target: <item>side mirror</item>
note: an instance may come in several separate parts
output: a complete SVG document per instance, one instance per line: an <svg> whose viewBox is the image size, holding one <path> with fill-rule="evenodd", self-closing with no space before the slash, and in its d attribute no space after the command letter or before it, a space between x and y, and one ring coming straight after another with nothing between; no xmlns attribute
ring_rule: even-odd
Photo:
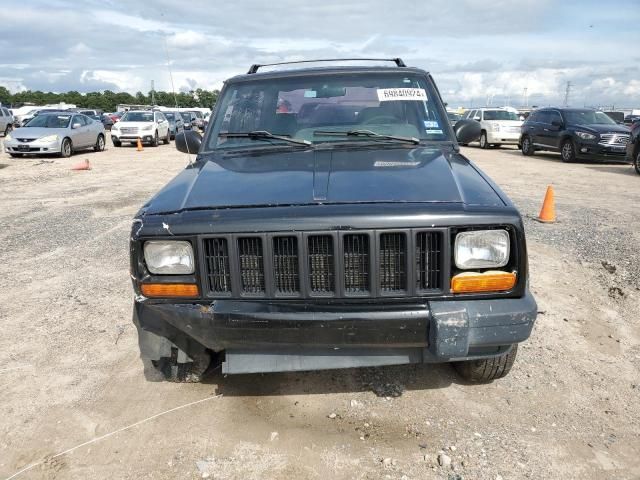
<svg viewBox="0 0 640 480"><path fill-rule="evenodd" d="M202 142L202 138L200 134L193 130L186 130L179 133L175 136L175 144L178 151L185 153L193 154L197 154L200 148Z"/></svg>
<svg viewBox="0 0 640 480"><path fill-rule="evenodd" d="M72 125L72 129L76 129L81 127L81 124L79 123L75 123Z"/></svg>
<svg viewBox="0 0 640 480"><path fill-rule="evenodd" d="M480 137L481 133L481 127L480 123L474 120L468 119L462 119L457 122L453 127L458 143L463 144L467 144L472 142L476 140Z"/></svg>

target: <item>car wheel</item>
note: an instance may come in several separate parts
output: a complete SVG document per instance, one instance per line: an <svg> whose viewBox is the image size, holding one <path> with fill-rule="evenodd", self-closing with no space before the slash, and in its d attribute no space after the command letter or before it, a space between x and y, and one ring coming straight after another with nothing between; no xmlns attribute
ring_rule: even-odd
<svg viewBox="0 0 640 480"><path fill-rule="evenodd" d="M574 162L575 158L575 148L572 139L567 139L563 141L561 148L561 153L562 161L566 163Z"/></svg>
<svg viewBox="0 0 640 480"><path fill-rule="evenodd" d="M526 136L522 138L521 146L521 150L522 154L526 156L530 156L534 154L534 150L530 137Z"/></svg>
<svg viewBox="0 0 640 480"><path fill-rule="evenodd" d="M158 146L159 140L157 130L154 135L154 137L151 143L151 146L156 147Z"/></svg>
<svg viewBox="0 0 640 480"><path fill-rule="evenodd" d="M178 363L178 348L172 348L171 357L162 357L158 360L152 360L153 365L163 376L168 381L182 383L193 383L200 382L203 375L209 366L211 360L208 354L204 353L196 356L193 362L183 363Z"/></svg>
<svg viewBox="0 0 640 480"><path fill-rule="evenodd" d="M635 158L634 165L635 170L640 176L640 153L639 151Z"/></svg>
<svg viewBox="0 0 640 480"><path fill-rule="evenodd" d="M99 134L97 138L96 143L93 150L97 152L104 151L105 147L105 139L103 135Z"/></svg>
<svg viewBox="0 0 640 480"><path fill-rule="evenodd" d="M112 139L112 144L113 142L114 147L121 147L121 142L118 140Z"/></svg>
<svg viewBox="0 0 640 480"><path fill-rule="evenodd" d="M67 158L71 156L72 152L72 143L70 139L68 138L64 138L62 142L61 147L60 156L64 158Z"/></svg>
<svg viewBox="0 0 640 480"><path fill-rule="evenodd" d="M13 129L13 126L10 124L9 123L6 127L4 134L5 138Z"/></svg>
<svg viewBox="0 0 640 480"><path fill-rule="evenodd" d="M460 376L469 381L474 382L489 382L493 380L501 378L507 375L511 369L515 361L517 353L517 344L514 344L509 352L496 357L483 359L458 362L453 362L454 367Z"/></svg>
<svg viewBox="0 0 640 480"><path fill-rule="evenodd" d="M163 138L163 142L165 145L170 143L170 134L168 130L167 133L164 139Z"/></svg>
<svg viewBox="0 0 640 480"><path fill-rule="evenodd" d="M479 141L480 145L480 148L485 149L489 148L488 140L487 139L487 135L485 131L484 130L481 134Z"/></svg>

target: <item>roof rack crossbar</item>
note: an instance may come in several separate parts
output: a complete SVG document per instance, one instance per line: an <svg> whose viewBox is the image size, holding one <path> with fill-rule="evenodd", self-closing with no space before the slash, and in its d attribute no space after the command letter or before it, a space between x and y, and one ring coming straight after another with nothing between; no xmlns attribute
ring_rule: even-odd
<svg viewBox="0 0 640 480"><path fill-rule="evenodd" d="M258 69L262 67L283 65L307 63L345 61L379 61L394 62L399 67L406 67L406 65L401 58L397 57L398 58L346 58L324 59L306 60L285 62L281 62L265 64L253 64L250 68L247 74L253 74L257 73Z"/></svg>

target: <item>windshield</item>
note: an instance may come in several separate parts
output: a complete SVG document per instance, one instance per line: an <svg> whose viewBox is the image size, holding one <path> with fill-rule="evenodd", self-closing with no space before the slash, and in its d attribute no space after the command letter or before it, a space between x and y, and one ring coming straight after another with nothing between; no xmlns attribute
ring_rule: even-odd
<svg viewBox="0 0 640 480"><path fill-rule="evenodd" d="M57 128L67 128L71 119L71 115L62 115L42 114L31 119L26 126L27 127Z"/></svg>
<svg viewBox="0 0 640 480"><path fill-rule="evenodd" d="M462 115L456 113L448 112L447 114L449 119L453 121L456 121L462 119Z"/></svg>
<svg viewBox="0 0 640 480"><path fill-rule="evenodd" d="M568 124L579 125L591 125L596 124L615 125L616 123L609 116L602 112L586 110L567 110L563 112L566 118Z"/></svg>
<svg viewBox="0 0 640 480"><path fill-rule="evenodd" d="M356 73L349 74L277 78L233 84L226 88L207 143L207 149L258 146L249 138L227 137L225 133L245 133L257 131L266 131L272 134L315 143L362 142L380 142L384 139L368 136L327 135L326 132L337 131L341 133L358 130L366 130L380 135L410 137L425 141L450 141L447 118L443 122L436 94L423 76L416 74L387 74ZM272 144L284 144L283 140L271 139Z"/></svg>
<svg viewBox="0 0 640 480"><path fill-rule="evenodd" d="M165 112L164 114L167 119L172 121L176 119L175 118L174 114L169 112Z"/></svg>
<svg viewBox="0 0 640 480"><path fill-rule="evenodd" d="M184 112L186 113L181 113L183 120L187 121L191 121L191 115L192 114Z"/></svg>
<svg viewBox="0 0 640 480"><path fill-rule="evenodd" d="M153 122L154 117L153 112L133 112L129 111L122 116L121 121L138 122Z"/></svg>
<svg viewBox="0 0 640 480"><path fill-rule="evenodd" d="M484 120L519 120L518 115L514 112L503 110L484 110Z"/></svg>

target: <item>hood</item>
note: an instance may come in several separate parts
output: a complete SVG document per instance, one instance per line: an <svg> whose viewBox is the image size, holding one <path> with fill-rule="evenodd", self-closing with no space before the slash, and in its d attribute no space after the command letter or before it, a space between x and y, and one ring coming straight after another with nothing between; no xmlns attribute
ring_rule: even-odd
<svg viewBox="0 0 640 480"><path fill-rule="evenodd" d="M69 129L65 128L57 128L35 127L22 127L13 130L11 134L13 138L28 139L37 139L45 136L52 135L64 135L68 134Z"/></svg>
<svg viewBox="0 0 640 480"><path fill-rule="evenodd" d="M612 124L592 124L588 125L569 125L570 128L577 130L581 130L593 133L630 133L630 129L624 125Z"/></svg>
<svg viewBox="0 0 640 480"><path fill-rule="evenodd" d="M435 202L479 205L504 206L505 202L483 175L467 160L450 148L420 147L415 148L285 151L243 155L221 155L201 156L195 164L188 167L160 191L144 208L148 214L165 213L195 209L346 203L408 203Z"/></svg>

